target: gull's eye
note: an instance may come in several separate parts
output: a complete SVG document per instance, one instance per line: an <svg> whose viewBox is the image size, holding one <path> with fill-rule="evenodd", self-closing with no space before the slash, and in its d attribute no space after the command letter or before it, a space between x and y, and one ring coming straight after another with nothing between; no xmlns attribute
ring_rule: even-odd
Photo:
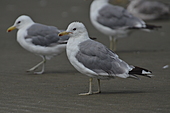
<svg viewBox="0 0 170 113"><path fill-rule="evenodd" d="M18 21L17 24L20 24L21 22L22 21Z"/></svg>
<svg viewBox="0 0 170 113"><path fill-rule="evenodd" d="M75 31L76 29L77 28L72 29Z"/></svg>

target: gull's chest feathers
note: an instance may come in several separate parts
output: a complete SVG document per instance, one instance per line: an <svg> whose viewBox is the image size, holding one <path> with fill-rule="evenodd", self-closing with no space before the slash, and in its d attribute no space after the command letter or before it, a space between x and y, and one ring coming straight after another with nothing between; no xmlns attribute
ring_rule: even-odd
<svg viewBox="0 0 170 113"><path fill-rule="evenodd" d="M70 37L67 43L66 52L67 50L67 56L70 57L75 57L75 56L79 50L79 45L83 42L89 39L88 37L83 35L84 36L77 37L73 37L75 38Z"/></svg>
<svg viewBox="0 0 170 113"><path fill-rule="evenodd" d="M67 53L68 58L70 59L71 57L75 57L75 56L79 50L79 45L81 42L80 43L79 39L74 38L70 38L67 43L66 51Z"/></svg>
<svg viewBox="0 0 170 113"><path fill-rule="evenodd" d="M27 31L24 29L20 29L17 33L17 40L20 45L25 48L25 46L26 46L28 42L26 42L25 36L27 35Z"/></svg>
<svg viewBox="0 0 170 113"><path fill-rule="evenodd" d="M25 46L29 43L30 45L31 41L32 40L27 41L25 38L27 35L27 29L31 26L33 25L31 24L29 25L28 25L23 28L18 30L17 35L17 40L20 44L21 46L25 48Z"/></svg>

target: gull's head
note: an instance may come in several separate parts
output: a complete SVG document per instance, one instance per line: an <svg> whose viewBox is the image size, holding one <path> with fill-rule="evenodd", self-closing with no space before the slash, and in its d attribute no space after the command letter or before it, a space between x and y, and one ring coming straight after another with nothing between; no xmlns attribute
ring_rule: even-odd
<svg viewBox="0 0 170 113"><path fill-rule="evenodd" d="M83 35L87 35L88 36L87 30L86 29L83 23L79 22L73 22L68 26L67 30L58 34L60 36L67 35L71 37L78 37Z"/></svg>
<svg viewBox="0 0 170 113"><path fill-rule="evenodd" d="M15 22L13 26L9 27L7 30L7 32L9 32L15 29L20 29L34 23L32 19L28 16L25 15L21 15L23 16L18 17Z"/></svg>

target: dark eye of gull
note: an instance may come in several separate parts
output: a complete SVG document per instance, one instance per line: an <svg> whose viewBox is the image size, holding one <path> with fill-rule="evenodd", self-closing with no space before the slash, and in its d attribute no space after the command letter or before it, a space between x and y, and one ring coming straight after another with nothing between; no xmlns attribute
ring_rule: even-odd
<svg viewBox="0 0 170 113"><path fill-rule="evenodd" d="M72 29L75 31L76 29L77 28Z"/></svg>
<svg viewBox="0 0 170 113"><path fill-rule="evenodd" d="M21 23L21 21L18 21L17 24Z"/></svg>

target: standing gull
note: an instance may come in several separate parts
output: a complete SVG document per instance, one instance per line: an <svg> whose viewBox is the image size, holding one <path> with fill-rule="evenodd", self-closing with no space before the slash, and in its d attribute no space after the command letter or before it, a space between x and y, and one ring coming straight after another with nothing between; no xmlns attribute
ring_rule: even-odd
<svg viewBox="0 0 170 113"><path fill-rule="evenodd" d="M74 67L80 72L90 77L89 90L89 92L80 94L81 95L88 95L93 94L92 89L92 82L93 78L97 78L98 82L98 91L93 93L99 93L101 92L100 87L100 79L109 79L117 77L124 78L133 78L140 79L135 75L140 75L145 76L150 78L151 76L151 71L138 67L130 65L120 59L119 59L118 55L114 53L114 52L107 48L102 44L98 42L94 41L89 38L88 33L85 27L82 23L76 22L72 22L68 27L66 31L59 33L59 36L67 35L70 36L66 48L66 52L69 60Z"/></svg>
<svg viewBox="0 0 170 113"><path fill-rule="evenodd" d="M145 22L138 18L134 16L127 12L127 10L122 7L118 6L115 6L108 3L110 1L108 0L93 0L90 7L90 18L92 23L96 29L97 29L104 34L109 36L110 42L110 49L114 50L115 52L116 48L116 42L118 38L122 38L127 36L130 30L135 29L152 29L160 27L160 26L149 25L145 24Z"/></svg>
<svg viewBox="0 0 170 113"><path fill-rule="evenodd" d="M140 18L144 20L152 20L161 19L165 19L169 18L170 14L170 5L160 2L156 1L144 0L130 0L130 2L127 8L128 12L129 12L135 16Z"/></svg>
<svg viewBox="0 0 170 113"><path fill-rule="evenodd" d="M39 63L30 69L29 68L28 72L36 70L41 64L42 66L42 70L39 72L33 72L36 74L41 74L44 72L45 64L46 60L48 60L52 58L53 56L58 55L65 51L66 45L68 38L68 36L60 37L58 35L59 31L60 32L62 31L53 26L49 26L33 22L33 21L29 16L23 15L19 17L18 17L15 22L13 26L9 27L7 30L7 32L9 32L15 29L18 29L17 36L17 40L22 47L27 50L35 54L40 56L43 60Z"/></svg>

